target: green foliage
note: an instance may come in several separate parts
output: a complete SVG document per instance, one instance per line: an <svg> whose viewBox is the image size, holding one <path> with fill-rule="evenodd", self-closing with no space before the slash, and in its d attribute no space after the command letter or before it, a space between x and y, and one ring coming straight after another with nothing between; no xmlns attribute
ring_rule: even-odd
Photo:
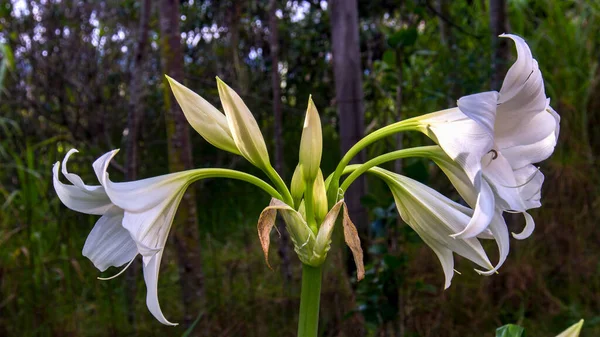
<svg viewBox="0 0 600 337"><path fill-rule="evenodd" d="M496 330L496 337L525 337L525 329L517 325L512 324L508 324L501 327Z"/></svg>

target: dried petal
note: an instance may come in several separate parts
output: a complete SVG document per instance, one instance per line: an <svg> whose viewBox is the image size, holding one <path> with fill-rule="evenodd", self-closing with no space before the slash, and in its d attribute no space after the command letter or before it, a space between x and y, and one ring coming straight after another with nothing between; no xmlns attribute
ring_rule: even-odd
<svg viewBox="0 0 600 337"><path fill-rule="evenodd" d="M363 252L361 246L360 239L356 228L349 216L346 204L344 202L343 213L343 218L344 238L346 243L351 250L353 255L357 270L357 280L359 281L363 279L365 274L363 259Z"/></svg>

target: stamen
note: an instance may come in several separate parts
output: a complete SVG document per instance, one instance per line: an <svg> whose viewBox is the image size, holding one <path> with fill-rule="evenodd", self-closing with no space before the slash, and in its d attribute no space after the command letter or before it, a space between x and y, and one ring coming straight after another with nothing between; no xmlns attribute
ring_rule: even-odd
<svg viewBox="0 0 600 337"><path fill-rule="evenodd" d="M132 263L135 259L135 256L120 272L113 276L105 278L101 277L97 277L97 279L105 281L106 280L114 279L115 278L122 274Z"/></svg>
<svg viewBox="0 0 600 337"><path fill-rule="evenodd" d="M513 186L509 186L501 184L498 185L508 188L519 188L524 186L531 182L535 177L540 170L540 167L537 167L535 172L530 175L525 182L519 185Z"/></svg>
<svg viewBox="0 0 600 337"><path fill-rule="evenodd" d="M492 153L492 160L493 160L497 159L498 155L497 151L493 149L492 149L487 153Z"/></svg>

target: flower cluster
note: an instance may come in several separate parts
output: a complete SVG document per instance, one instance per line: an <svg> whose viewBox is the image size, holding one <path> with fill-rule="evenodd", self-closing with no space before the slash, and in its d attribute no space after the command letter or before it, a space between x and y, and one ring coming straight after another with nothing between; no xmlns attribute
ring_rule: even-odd
<svg viewBox="0 0 600 337"><path fill-rule="evenodd" d="M347 153L334 173L325 179L320 168L323 144L320 117L313 101L309 99L300 145L299 160L289 189L271 165L266 145L257 122L238 94L217 77L218 90L224 113L185 86L168 77L173 93L191 126L211 144L223 150L242 156L265 173L273 185L247 173L224 169L198 169L130 182L114 182L109 179L108 167L117 150L107 153L92 163L99 185L86 185L79 176L66 170L68 159L76 150L68 151L61 166L57 161L53 170L55 191L64 205L75 211L102 216L91 231L82 251L100 271L131 263L138 254L142 256L144 277L147 288L147 307L162 324L172 325L161 312L157 294L157 284L161 259L176 210L188 186L199 179L220 177L243 180L259 187L271 196L271 202L259 216L258 234L267 264L271 232L278 212L282 215L299 259L304 265L318 267L323 264L330 248L333 229L340 212L345 240L354 255L359 281L364 275L363 254L358 233L349 216L343 197L345 189L358 175L367 172L379 177L389 186L401 217L437 255L443 267L446 288L450 286L454 271L454 253L465 257L481 267L479 273L488 275L497 272L509 253L509 233L503 218L503 212L518 212L525 215L526 228L514 238L526 239L534 230L534 222L527 210L540 206L540 193L544 175L533 165L552 155L558 138L560 117L550 106L545 94L542 76L537 64L524 40L514 35L502 35L513 40L517 47L518 58L508 72L500 91L485 92L459 98L458 107L428 114L389 125L367 136ZM407 156L422 156L430 159L440 167L469 207L461 205L417 181L376 166L384 162ZM373 159L361 165L347 165L354 154L378 139L398 132L411 130L425 133L439 145L399 150ZM498 263L492 265L479 239L495 239L500 253ZM60 169L70 185L59 181ZM339 188L341 174L350 174Z"/></svg>

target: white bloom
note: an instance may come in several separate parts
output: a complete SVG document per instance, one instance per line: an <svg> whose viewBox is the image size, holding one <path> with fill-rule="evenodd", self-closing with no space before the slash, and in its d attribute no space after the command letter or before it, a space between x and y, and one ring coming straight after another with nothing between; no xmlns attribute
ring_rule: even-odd
<svg viewBox="0 0 600 337"><path fill-rule="evenodd" d="M431 188L412 179L374 166L370 171L383 179L390 188L394 197L400 216L422 239L435 253L441 262L445 277L445 288L449 287L454 274L454 264L453 253L456 253L487 269L485 272L478 270L479 273L488 274L494 272L502 263L506 257L502 251L499 264L495 267L490 262L485 251L477 238L457 239L451 237L452 234L465 228L473 214L471 209L454 202ZM501 216L494 216L490 226L491 232L498 232L497 237L502 237L499 231L506 230L506 226ZM482 236L489 237L488 233L484 232ZM507 240L509 235L504 235Z"/></svg>
<svg viewBox="0 0 600 337"><path fill-rule="evenodd" d="M101 184L100 186L85 185L79 176L68 172L66 167L68 159L77 150L72 150L64 157L62 169L63 174L73 185L64 184L59 181L58 172L60 164L56 163L53 168L55 189L62 202L70 209L89 214L103 214L87 237L82 254L89 258L99 270L104 271L110 266L118 267L133 260L138 254L142 254L144 277L147 289L146 303L150 312L162 323L168 325L176 325L165 318L160 308L157 291L160 262L171 225L179 203L190 183L199 178L199 174L189 171L165 175L131 182L117 183L110 181L107 171L110 161L119 150L115 150L107 153L95 161L93 165L97 177Z"/></svg>
<svg viewBox="0 0 600 337"><path fill-rule="evenodd" d="M514 237L521 239L528 237L533 230L534 224L526 210L540 206L540 191L544 176L533 164L544 160L552 154L558 138L560 117L549 105L549 100L545 95L542 76L536 60L532 58L531 51L523 39L514 35L501 35L512 39L517 46L518 58L508 72L500 92L486 92L463 97L458 102L458 107L434 113L417 118L421 124L421 129L439 144L446 153L461 166L466 173L477 192L474 215L467 227L455 236L461 238L474 237L486 229L498 208L504 211L522 212L528 221L524 232Z"/></svg>

